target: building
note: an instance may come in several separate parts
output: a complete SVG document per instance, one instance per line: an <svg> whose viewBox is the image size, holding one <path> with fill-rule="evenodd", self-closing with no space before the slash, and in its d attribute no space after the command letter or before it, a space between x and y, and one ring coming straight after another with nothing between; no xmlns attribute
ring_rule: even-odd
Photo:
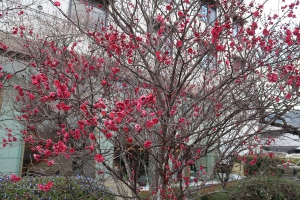
<svg viewBox="0 0 300 200"><path fill-rule="evenodd" d="M5 87L1 91L1 124L0 135L1 139L0 144L1 144L0 153L2 162L0 164L0 171L2 175L6 175L15 174L21 176L30 173L43 173L38 169L37 165L42 165L44 169L49 168L46 164L40 161L34 161L33 154L30 146L26 145L22 142L20 132L24 128L15 119L18 114L14 107L14 95L15 91L12 86L22 83L21 79L26 78L27 74L27 68L30 58L24 50L22 44L24 40L21 35L15 33L11 34L11 29L20 21L8 21L10 16L14 20L14 12L6 12L6 8L14 8L18 2L0 1L0 29L4 31L0 35L0 66L2 66L4 74L18 74L11 79L3 81L5 76L1 78ZM82 1L81 2L65 0L61 2L60 11L49 1L35 1L28 6L26 1L23 2L24 10L17 11L19 16L24 15L26 20L22 23L27 24L27 29L31 28L35 29L38 23L40 33L34 32L43 35L47 34L47 26L57 24L68 24L64 17L75 19L76 16L80 18L78 22L82 23L86 29L92 29L99 30L107 25L107 14L100 8L99 4L109 4L109 1L91 1L87 3ZM61 41L69 45L72 40L79 39L77 35L70 38L67 31L64 33L60 32L57 36L58 41ZM70 165L64 173L60 172L62 174L70 173L72 166ZM57 169L51 169L49 174L58 173ZM15 135L16 133L19 137L13 138L9 135ZM88 175L94 177L95 173ZM85 12L88 8L89 12ZM66 15L64 16L62 12Z"/></svg>

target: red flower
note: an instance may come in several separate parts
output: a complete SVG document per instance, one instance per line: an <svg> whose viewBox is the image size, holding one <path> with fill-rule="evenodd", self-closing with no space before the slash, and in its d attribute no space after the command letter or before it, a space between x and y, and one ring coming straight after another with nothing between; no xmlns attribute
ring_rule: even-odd
<svg viewBox="0 0 300 200"><path fill-rule="evenodd" d="M137 131L141 131L142 129L142 128L139 124L135 124L135 128Z"/></svg>
<svg viewBox="0 0 300 200"><path fill-rule="evenodd" d="M100 163L104 162L105 158L100 154L96 154L94 157L95 160Z"/></svg>
<svg viewBox="0 0 300 200"><path fill-rule="evenodd" d="M156 21L163 24L164 23L164 19L162 15L158 15L156 19Z"/></svg>
<svg viewBox="0 0 300 200"><path fill-rule="evenodd" d="M263 35L266 36L268 36L269 35L269 31L266 29L263 30Z"/></svg>
<svg viewBox="0 0 300 200"><path fill-rule="evenodd" d="M34 159L37 161L41 160L40 159L40 155L36 154L33 154Z"/></svg>
<svg viewBox="0 0 300 200"><path fill-rule="evenodd" d="M103 86L107 84L107 81L106 80L102 80L101 84L103 85Z"/></svg>
<svg viewBox="0 0 300 200"><path fill-rule="evenodd" d="M184 17L184 13L182 11L178 11L178 16L181 17L179 18Z"/></svg>
<svg viewBox="0 0 300 200"><path fill-rule="evenodd" d="M183 42L179 40L180 41L177 41L176 45L177 47L181 47L183 43Z"/></svg>
<svg viewBox="0 0 300 200"><path fill-rule="evenodd" d="M51 181L46 184L47 185L38 184L38 188L43 191L46 192L47 192L53 187L53 183Z"/></svg>
<svg viewBox="0 0 300 200"><path fill-rule="evenodd" d="M109 132L106 134L105 135L107 139L109 139L113 137L113 134Z"/></svg>
<svg viewBox="0 0 300 200"><path fill-rule="evenodd" d="M54 5L58 7L59 6L62 4L58 1L56 1L55 0Z"/></svg>
<svg viewBox="0 0 300 200"><path fill-rule="evenodd" d="M11 73L10 75L9 73L6 77L6 79L11 79L12 77Z"/></svg>
<svg viewBox="0 0 300 200"><path fill-rule="evenodd" d="M273 73L271 73L267 75L269 83L270 82L277 82L278 78L278 75Z"/></svg>
<svg viewBox="0 0 300 200"><path fill-rule="evenodd" d="M253 14L254 17L258 17L259 16L259 12L257 11L256 10Z"/></svg>
<svg viewBox="0 0 300 200"><path fill-rule="evenodd" d="M47 164L48 166L52 166L54 163L54 161L52 160L48 161Z"/></svg>
<svg viewBox="0 0 300 200"><path fill-rule="evenodd" d="M171 10L172 8L172 6L171 5L167 5L166 8L166 10Z"/></svg>
<svg viewBox="0 0 300 200"><path fill-rule="evenodd" d="M22 179L14 174L11 174L11 176L10 180L13 182L17 182L21 180Z"/></svg>
<svg viewBox="0 0 300 200"><path fill-rule="evenodd" d="M89 134L90 139L95 141L96 139L95 135L92 133Z"/></svg>
<svg viewBox="0 0 300 200"><path fill-rule="evenodd" d="M71 154L75 153L76 150L74 148L70 148L72 149L69 149L69 153Z"/></svg>
<svg viewBox="0 0 300 200"><path fill-rule="evenodd" d="M155 125L156 124L159 122L158 118L153 118L152 121Z"/></svg>
<svg viewBox="0 0 300 200"><path fill-rule="evenodd" d="M133 138L127 138L127 142L130 143L132 143L133 142Z"/></svg>
<svg viewBox="0 0 300 200"><path fill-rule="evenodd" d="M148 121L147 122L145 126L148 128L151 128L154 124L152 120Z"/></svg>
<svg viewBox="0 0 300 200"><path fill-rule="evenodd" d="M152 141L148 140L144 142L144 147L146 148L150 148L152 145Z"/></svg>

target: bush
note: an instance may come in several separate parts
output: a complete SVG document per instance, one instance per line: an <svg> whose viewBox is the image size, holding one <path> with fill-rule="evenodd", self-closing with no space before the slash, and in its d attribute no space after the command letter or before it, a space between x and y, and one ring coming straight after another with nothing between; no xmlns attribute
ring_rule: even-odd
<svg viewBox="0 0 300 200"><path fill-rule="evenodd" d="M282 162L282 158L274 157L271 158L270 156L266 155L261 155L255 156L247 156L247 163L245 163L244 167L245 175L259 175L264 174L269 175L269 174L277 176L281 176L283 175L283 171L276 166L280 165ZM253 162L255 164L250 164L252 160L256 160L257 161Z"/></svg>
<svg viewBox="0 0 300 200"><path fill-rule="evenodd" d="M34 200L38 199L47 200L52 200L56 199L63 200L72 200L76 199L93 200L100 199L111 200L115 199L113 196L113 191L105 187L103 184L93 180L94 179L87 179L79 176L77 177L67 177L69 178L61 177L26 177L22 178L19 182L12 182L8 179L0 179L0 199L19 199ZM38 184L46 184L50 182L54 183L52 187L49 191L42 191L38 188Z"/></svg>
<svg viewBox="0 0 300 200"><path fill-rule="evenodd" d="M203 196L201 199L212 200L255 200L260 199L283 200L296 200L300 199L300 183L292 180L277 177L265 176L259 177L251 177L244 180L240 181L233 187L228 188L224 191L213 194Z"/></svg>

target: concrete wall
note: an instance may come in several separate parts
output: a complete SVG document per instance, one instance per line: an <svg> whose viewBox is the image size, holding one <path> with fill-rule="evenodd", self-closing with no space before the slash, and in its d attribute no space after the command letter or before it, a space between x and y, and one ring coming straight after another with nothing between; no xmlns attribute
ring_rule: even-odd
<svg viewBox="0 0 300 200"><path fill-rule="evenodd" d="M1 97L0 102L1 100L0 125L0 171L1 175L8 175L13 174L20 175L21 171L22 164L23 148L23 143L19 134L22 127L16 120L14 120L18 112L13 110L14 96L14 91L13 87L7 85L14 85L19 80L16 77L9 80L9 82L4 82L5 88L0 89L1 93ZM25 66L20 62L2 62L3 71L9 73L13 73L13 72L23 68ZM8 139L8 134L11 130L11 134L17 138L17 142L7 142L6 147L3 147L3 139Z"/></svg>

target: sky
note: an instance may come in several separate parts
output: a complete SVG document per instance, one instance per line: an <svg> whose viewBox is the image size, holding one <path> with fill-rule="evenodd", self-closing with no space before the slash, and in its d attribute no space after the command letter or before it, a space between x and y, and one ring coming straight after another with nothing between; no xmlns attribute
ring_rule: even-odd
<svg viewBox="0 0 300 200"><path fill-rule="evenodd" d="M291 4L296 2L296 0L269 0L265 3L264 10L266 13L271 12L273 14L278 13L276 14L281 13L281 7L287 5ZM254 2L259 2L261 3L265 1L266 0L254 0ZM298 8L296 12L295 10L295 14L299 16L300 13ZM252 0L247 0L244 2L248 2ZM278 11L279 9L279 13ZM300 9L300 6L299 7Z"/></svg>

